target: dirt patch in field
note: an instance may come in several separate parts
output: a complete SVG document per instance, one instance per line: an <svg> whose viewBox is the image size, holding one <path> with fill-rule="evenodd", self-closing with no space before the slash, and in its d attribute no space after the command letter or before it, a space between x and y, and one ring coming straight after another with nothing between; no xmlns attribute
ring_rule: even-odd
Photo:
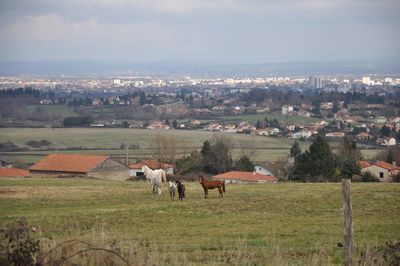
<svg viewBox="0 0 400 266"><path fill-rule="evenodd" d="M13 195L17 193L16 189L6 188L1 188L0 191L0 197L8 197L9 195Z"/></svg>

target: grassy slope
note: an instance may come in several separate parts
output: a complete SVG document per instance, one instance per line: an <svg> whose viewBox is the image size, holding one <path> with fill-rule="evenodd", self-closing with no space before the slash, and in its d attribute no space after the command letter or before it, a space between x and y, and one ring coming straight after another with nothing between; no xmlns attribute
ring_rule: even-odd
<svg viewBox="0 0 400 266"><path fill-rule="evenodd" d="M74 111L72 107L70 107L67 105L29 105L31 106L27 106L27 109L32 112L39 107L43 109L44 112L49 114L52 115L58 115L64 118L70 116L78 116L78 114Z"/></svg>
<svg viewBox="0 0 400 266"><path fill-rule="evenodd" d="M209 199L204 201L201 186L196 183L187 183L187 200L183 202L171 202L165 190L161 196L152 195L145 182L117 182L77 179L25 179L23 180L0 180L0 223L1 227L24 216L32 224L40 226L44 236L51 236L63 240L77 237L91 240L96 233L104 232L107 238L121 240L148 240L155 246L159 253L171 252L181 253L195 263L203 262L205 254L223 256L224 252L233 252L238 248L252 254L251 259L259 263L276 253L285 254L285 261L296 261L300 258L307 263L315 252L323 252L330 262L340 262L340 252L335 246L342 238L342 209L340 184L292 184L248 185L228 185L225 199L217 199L217 191L211 191ZM377 245L392 240L399 240L400 230L400 204L398 200L400 189L399 184L353 184L353 210L355 237L358 246Z"/></svg>
<svg viewBox="0 0 400 266"><path fill-rule="evenodd" d="M113 154L120 154L124 155L126 151L116 150L108 150L118 148L122 142L140 145L140 149L129 151L130 155L135 158L148 157L151 155L151 150L148 150L152 141L158 133L174 136L178 141L178 150L179 156L190 152L192 148L200 149L204 141L212 138L214 133L205 131L187 131L177 130L157 131L137 129L127 129L119 128L109 129L87 128L58 128L54 129L42 128L33 129L31 128L2 128L0 131L0 139L4 141L10 140L17 144L22 145L30 140L35 140L46 139L52 142L52 147L64 148L69 147L104 148L107 150L86 151L69 151L67 152L80 153ZM245 152L253 161L274 160L286 159L293 141L286 138L279 138L260 136L236 134L227 134L225 135L231 138L235 147L234 152L237 157ZM28 156L19 156L19 158L28 163L36 162L42 156ZM367 159L371 158L376 154L377 150L363 150L364 154ZM309 144L308 142L300 142L301 146L303 150L307 148ZM330 143L331 147L336 147L338 143Z"/></svg>
<svg viewBox="0 0 400 266"><path fill-rule="evenodd" d="M37 129L13 128L5 128L0 130L0 139L5 140L11 140L17 144L22 145L30 140L35 140L46 139L52 142L52 147L71 147L104 148L108 149L113 148L118 148L122 142L126 143L139 145L141 149L129 151L131 155L139 157L148 155L150 151L145 149L150 147L152 141L159 132L170 136L174 136L178 141L179 147L183 148L180 152L189 152L194 148L200 149L204 141L212 138L214 133L205 131L185 131L177 130L157 131L137 129L125 129L121 128L109 129L83 128ZM258 137L260 136L233 134L225 134L231 138L236 148L235 151L236 155L241 154L243 149L248 153L253 160L273 160L286 157L291 146L292 141L288 139L284 138ZM33 161L38 158L27 158L26 156L22 158L28 161ZM246 148L266 148L264 149L250 150ZM102 151L93 151L96 153L102 153ZM80 152L87 153L87 151L77 151ZM276 148L271 150L267 148ZM103 151L109 154L109 151ZM125 151L121 151L123 155Z"/></svg>

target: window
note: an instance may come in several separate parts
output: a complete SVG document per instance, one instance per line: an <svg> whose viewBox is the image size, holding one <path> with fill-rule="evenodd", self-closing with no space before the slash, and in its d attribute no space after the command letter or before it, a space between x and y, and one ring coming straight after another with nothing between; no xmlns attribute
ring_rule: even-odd
<svg viewBox="0 0 400 266"><path fill-rule="evenodd" d="M384 173L382 172L378 173L380 174L380 178L383 179L384 177Z"/></svg>

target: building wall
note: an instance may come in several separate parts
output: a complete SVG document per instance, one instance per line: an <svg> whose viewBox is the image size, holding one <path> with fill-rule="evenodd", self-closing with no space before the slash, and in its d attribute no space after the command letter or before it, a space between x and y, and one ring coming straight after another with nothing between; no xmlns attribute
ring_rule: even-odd
<svg viewBox="0 0 400 266"><path fill-rule="evenodd" d="M128 170L125 170L121 171L104 171L90 172L86 175L90 178L95 178L109 180L113 180L124 181L129 178L129 172Z"/></svg>
<svg viewBox="0 0 400 266"><path fill-rule="evenodd" d="M255 168L256 173L258 173L264 175L271 175L272 177L273 173L271 171L259 165L256 165Z"/></svg>
<svg viewBox="0 0 400 266"><path fill-rule="evenodd" d="M78 177L95 178L111 180L125 180L129 178L129 168L122 164L110 158L109 158L91 170L87 173L62 172L46 171L30 171L33 177Z"/></svg>
<svg viewBox="0 0 400 266"><path fill-rule="evenodd" d="M34 177L45 177L49 178L58 177L63 178L80 177L86 177L88 176L84 173L65 172L61 172L43 171L34 171L30 170L31 176Z"/></svg>
<svg viewBox="0 0 400 266"><path fill-rule="evenodd" d="M144 174L142 170L140 169L130 169L129 172L129 176L132 177L143 176Z"/></svg>
<svg viewBox="0 0 400 266"><path fill-rule="evenodd" d="M389 182L391 181L391 177L389 175L389 171L383 168L379 167L375 165L371 165L371 166L364 168L360 171L363 173L369 172L376 177L379 178L380 181ZM382 178L380 178L382 172L383 176L383 180Z"/></svg>
<svg viewBox="0 0 400 266"><path fill-rule="evenodd" d="M125 170L127 173L128 175L128 167L110 158L108 158L100 164L91 170L90 169L90 173L98 172L113 171L121 171Z"/></svg>

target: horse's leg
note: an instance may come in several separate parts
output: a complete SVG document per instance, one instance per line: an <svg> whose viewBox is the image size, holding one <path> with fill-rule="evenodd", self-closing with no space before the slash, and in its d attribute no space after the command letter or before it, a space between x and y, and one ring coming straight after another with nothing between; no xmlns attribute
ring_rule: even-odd
<svg viewBox="0 0 400 266"><path fill-rule="evenodd" d="M219 197L222 198L223 198L222 188L220 187L218 187L219 193Z"/></svg>
<svg viewBox="0 0 400 266"><path fill-rule="evenodd" d="M208 198L208 189L206 188L204 188L205 196L205 198Z"/></svg>

